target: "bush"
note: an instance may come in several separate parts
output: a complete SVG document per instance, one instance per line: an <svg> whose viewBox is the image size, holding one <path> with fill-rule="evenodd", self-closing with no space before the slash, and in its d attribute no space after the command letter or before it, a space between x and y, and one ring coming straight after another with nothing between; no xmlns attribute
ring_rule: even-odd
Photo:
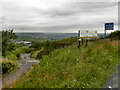
<svg viewBox="0 0 120 90"><path fill-rule="evenodd" d="M36 50L41 49L41 48L43 45L43 43L37 42L36 42L30 46L30 48L34 48Z"/></svg>
<svg viewBox="0 0 120 90"><path fill-rule="evenodd" d="M15 50L15 46L17 46L13 43L8 43L8 46L6 47L8 51Z"/></svg>
<svg viewBox="0 0 120 90"><path fill-rule="evenodd" d="M11 60L15 61L19 59L16 55L15 53L9 52L7 56L8 59Z"/></svg>
<svg viewBox="0 0 120 90"><path fill-rule="evenodd" d="M8 60L10 61L6 60L3 60L5 61L2 61L2 74L7 74L16 70L17 66L17 63L13 61Z"/></svg>
<svg viewBox="0 0 120 90"><path fill-rule="evenodd" d="M36 51L31 51L30 57L35 58L37 58L38 53L42 50L38 50Z"/></svg>
<svg viewBox="0 0 120 90"><path fill-rule="evenodd" d="M27 47L24 47L20 48L24 50L22 51L25 53L30 53L31 52L31 48Z"/></svg>
<svg viewBox="0 0 120 90"><path fill-rule="evenodd" d="M46 48L48 47L53 43L47 40L44 44L45 49Z"/></svg>
<svg viewBox="0 0 120 90"><path fill-rule="evenodd" d="M44 49L38 53L36 58L38 58L38 59L42 58L42 55L47 55L54 50L57 49L68 47L68 46L73 44L78 41L78 37L70 37L72 38L63 39L59 41L49 42L51 41L46 41L43 46Z"/></svg>
<svg viewBox="0 0 120 90"><path fill-rule="evenodd" d="M64 41L57 41L52 43L50 42L46 42L45 46L43 50L37 54L37 58L39 59L42 58L42 55L47 55L51 52L56 49L64 48L68 46L69 45L71 44L68 42L64 42L66 41L62 42Z"/></svg>
<svg viewBox="0 0 120 90"><path fill-rule="evenodd" d="M104 36L100 36L99 39L104 39Z"/></svg>
<svg viewBox="0 0 120 90"><path fill-rule="evenodd" d="M110 38L115 39L120 39L120 31L118 29L117 31L111 32L111 34L109 36Z"/></svg>
<svg viewBox="0 0 120 90"><path fill-rule="evenodd" d="M20 59L21 54L25 53L29 53L33 50L31 48L27 47L20 47L10 52L8 52L7 57L9 60L14 60L15 61Z"/></svg>

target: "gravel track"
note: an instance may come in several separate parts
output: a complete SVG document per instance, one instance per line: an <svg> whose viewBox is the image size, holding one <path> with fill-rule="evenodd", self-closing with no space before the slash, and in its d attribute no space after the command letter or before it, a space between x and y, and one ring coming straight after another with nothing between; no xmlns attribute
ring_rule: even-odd
<svg viewBox="0 0 120 90"><path fill-rule="evenodd" d="M33 65L35 64L39 64L40 62L39 61L32 58L30 58L30 54L21 54L21 59L17 61L18 65L18 67L16 71L12 73L11 73L3 78L2 81L2 87L6 86L7 85L8 86L12 84L14 82L22 75L26 73L31 70Z"/></svg>

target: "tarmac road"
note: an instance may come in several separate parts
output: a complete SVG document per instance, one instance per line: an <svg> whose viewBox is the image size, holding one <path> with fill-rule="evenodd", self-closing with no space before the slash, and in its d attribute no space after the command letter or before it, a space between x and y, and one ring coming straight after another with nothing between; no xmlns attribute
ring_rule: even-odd
<svg viewBox="0 0 120 90"><path fill-rule="evenodd" d="M105 88L112 88L110 89L114 88L115 89L116 88L118 90L118 87L120 90L120 77L119 79L120 75L120 65L116 68L116 72L112 73L114 74L111 74L110 78L106 81L106 84L102 87Z"/></svg>

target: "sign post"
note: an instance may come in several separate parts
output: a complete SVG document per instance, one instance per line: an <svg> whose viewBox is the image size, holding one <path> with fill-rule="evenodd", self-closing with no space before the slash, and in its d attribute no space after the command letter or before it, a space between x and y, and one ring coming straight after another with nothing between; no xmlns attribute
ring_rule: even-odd
<svg viewBox="0 0 120 90"><path fill-rule="evenodd" d="M105 37L104 35L105 41L106 43L106 30L114 30L114 23L112 22L110 23L105 23L105 35L104 33Z"/></svg>
<svg viewBox="0 0 120 90"><path fill-rule="evenodd" d="M78 32L78 38L79 42L78 49L80 46L80 29Z"/></svg>
<svg viewBox="0 0 120 90"><path fill-rule="evenodd" d="M104 36L104 40L106 43L106 31L105 29Z"/></svg>
<svg viewBox="0 0 120 90"><path fill-rule="evenodd" d="M79 49L83 44L84 39L83 41L84 37L86 39L86 43L85 47L88 46L88 40L91 39L96 39L97 37L97 31L91 31L85 30L87 31L83 30L80 30L82 31L78 30L78 41L79 39L78 44L79 42L78 47ZM80 44L81 41L81 46Z"/></svg>

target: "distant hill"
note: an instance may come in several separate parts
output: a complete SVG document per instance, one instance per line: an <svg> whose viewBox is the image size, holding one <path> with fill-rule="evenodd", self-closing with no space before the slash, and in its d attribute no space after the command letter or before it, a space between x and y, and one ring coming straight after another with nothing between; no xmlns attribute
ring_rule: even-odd
<svg viewBox="0 0 120 90"><path fill-rule="evenodd" d="M104 33L98 33L98 37L103 36L104 36ZM110 35L110 33L106 33L106 36Z"/></svg>
<svg viewBox="0 0 120 90"><path fill-rule="evenodd" d="M23 38L33 38L42 39L55 40L59 40L65 38L73 37L77 36L77 33L15 33L18 37Z"/></svg>
<svg viewBox="0 0 120 90"><path fill-rule="evenodd" d="M65 38L74 37L78 36L78 33L15 33L18 37L23 38L34 38L37 39L35 38L40 39L55 40L60 40ZM103 36L104 36L104 33L98 33L98 37ZM110 33L106 33L106 35L110 35Z"/></svg>

